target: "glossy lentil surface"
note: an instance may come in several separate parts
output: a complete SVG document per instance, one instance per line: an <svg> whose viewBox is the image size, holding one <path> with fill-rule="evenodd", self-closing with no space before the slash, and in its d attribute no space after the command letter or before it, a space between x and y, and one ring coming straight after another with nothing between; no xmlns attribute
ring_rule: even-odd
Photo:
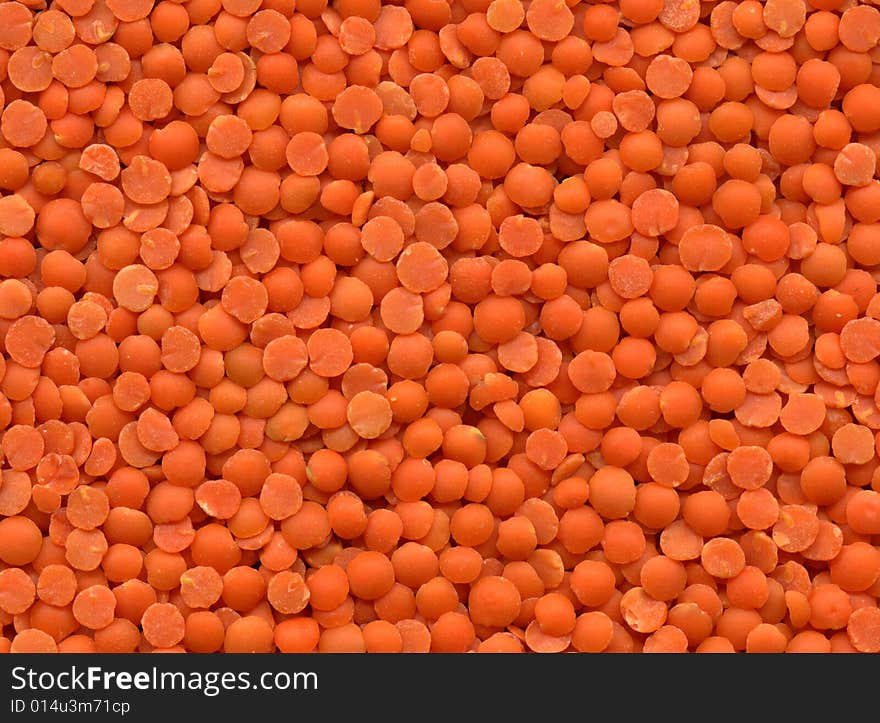
<svg viewBox="0 0 880 723"><path fill-rule="evenodd" d="M880 652L880 180L880 11L856 0L621 0L609 3L554 0L29 0L0 6L0 652Z"/></svg>

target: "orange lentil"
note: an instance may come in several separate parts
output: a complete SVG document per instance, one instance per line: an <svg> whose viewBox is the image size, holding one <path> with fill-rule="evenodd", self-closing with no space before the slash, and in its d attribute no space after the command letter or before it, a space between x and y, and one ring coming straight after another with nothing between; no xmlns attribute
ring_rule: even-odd
<svg viewBox="0 0 880 723"><path fill-rule="evenodd" d="M685 0L432 2L199 0L175 2L60 0L48 10L31 3L0 3L0 400L0 621L12 624L0 651L363 652L435 651L877 652L880 507L876 478L880 333L877 158L880 98L875 75L880 13L866 3L789 0L722 2L706 8Z"/></svg>

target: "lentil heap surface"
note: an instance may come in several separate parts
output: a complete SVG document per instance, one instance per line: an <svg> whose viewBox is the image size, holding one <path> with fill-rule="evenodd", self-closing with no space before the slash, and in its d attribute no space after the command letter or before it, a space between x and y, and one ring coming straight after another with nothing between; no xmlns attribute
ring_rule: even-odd
<svg viewBox="0 0 880 723"><path fill-rule="evenodd" d="M0 651L191 651L880 652L880 362L880 86L880 11L856 0L618 0L452 0L27 0L0 4Z"/></svg>

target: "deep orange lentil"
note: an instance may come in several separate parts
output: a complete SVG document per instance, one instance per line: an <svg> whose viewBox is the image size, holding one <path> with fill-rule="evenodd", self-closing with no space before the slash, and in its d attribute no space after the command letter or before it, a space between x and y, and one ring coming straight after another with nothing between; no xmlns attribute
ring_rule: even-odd
<svg viewBox="0 0 880 723"><path fill-rule="evenodd" d="M863 2L777 0L716 3L638 0L582 5L552 0L382 4L376 0L199 0L176 2L61 0L53 4L0 2L0 598L0 651L323 652L880 651L877 459L880 406L880 224L878 51L880 12Z"/></svg>

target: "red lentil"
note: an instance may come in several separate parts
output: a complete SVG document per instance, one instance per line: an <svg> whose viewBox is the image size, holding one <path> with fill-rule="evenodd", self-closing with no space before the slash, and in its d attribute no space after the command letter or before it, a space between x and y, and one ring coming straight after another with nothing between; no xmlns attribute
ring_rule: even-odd
<svg viewBox="0 0 880 723"><path fill-rule="evenodd" d="M880 326L877 162L880 97L874 75L880 17L868 4L781 0L724 2L705 12L682 0L581 4L545 0L439 4L232 2L187 5L109 0L103 9L67 0L52 6L0 3L0 46L6 54L0 95L0 481L0 651L290 652L532 651L749 652L880 651L878 455Z"/></svg>

